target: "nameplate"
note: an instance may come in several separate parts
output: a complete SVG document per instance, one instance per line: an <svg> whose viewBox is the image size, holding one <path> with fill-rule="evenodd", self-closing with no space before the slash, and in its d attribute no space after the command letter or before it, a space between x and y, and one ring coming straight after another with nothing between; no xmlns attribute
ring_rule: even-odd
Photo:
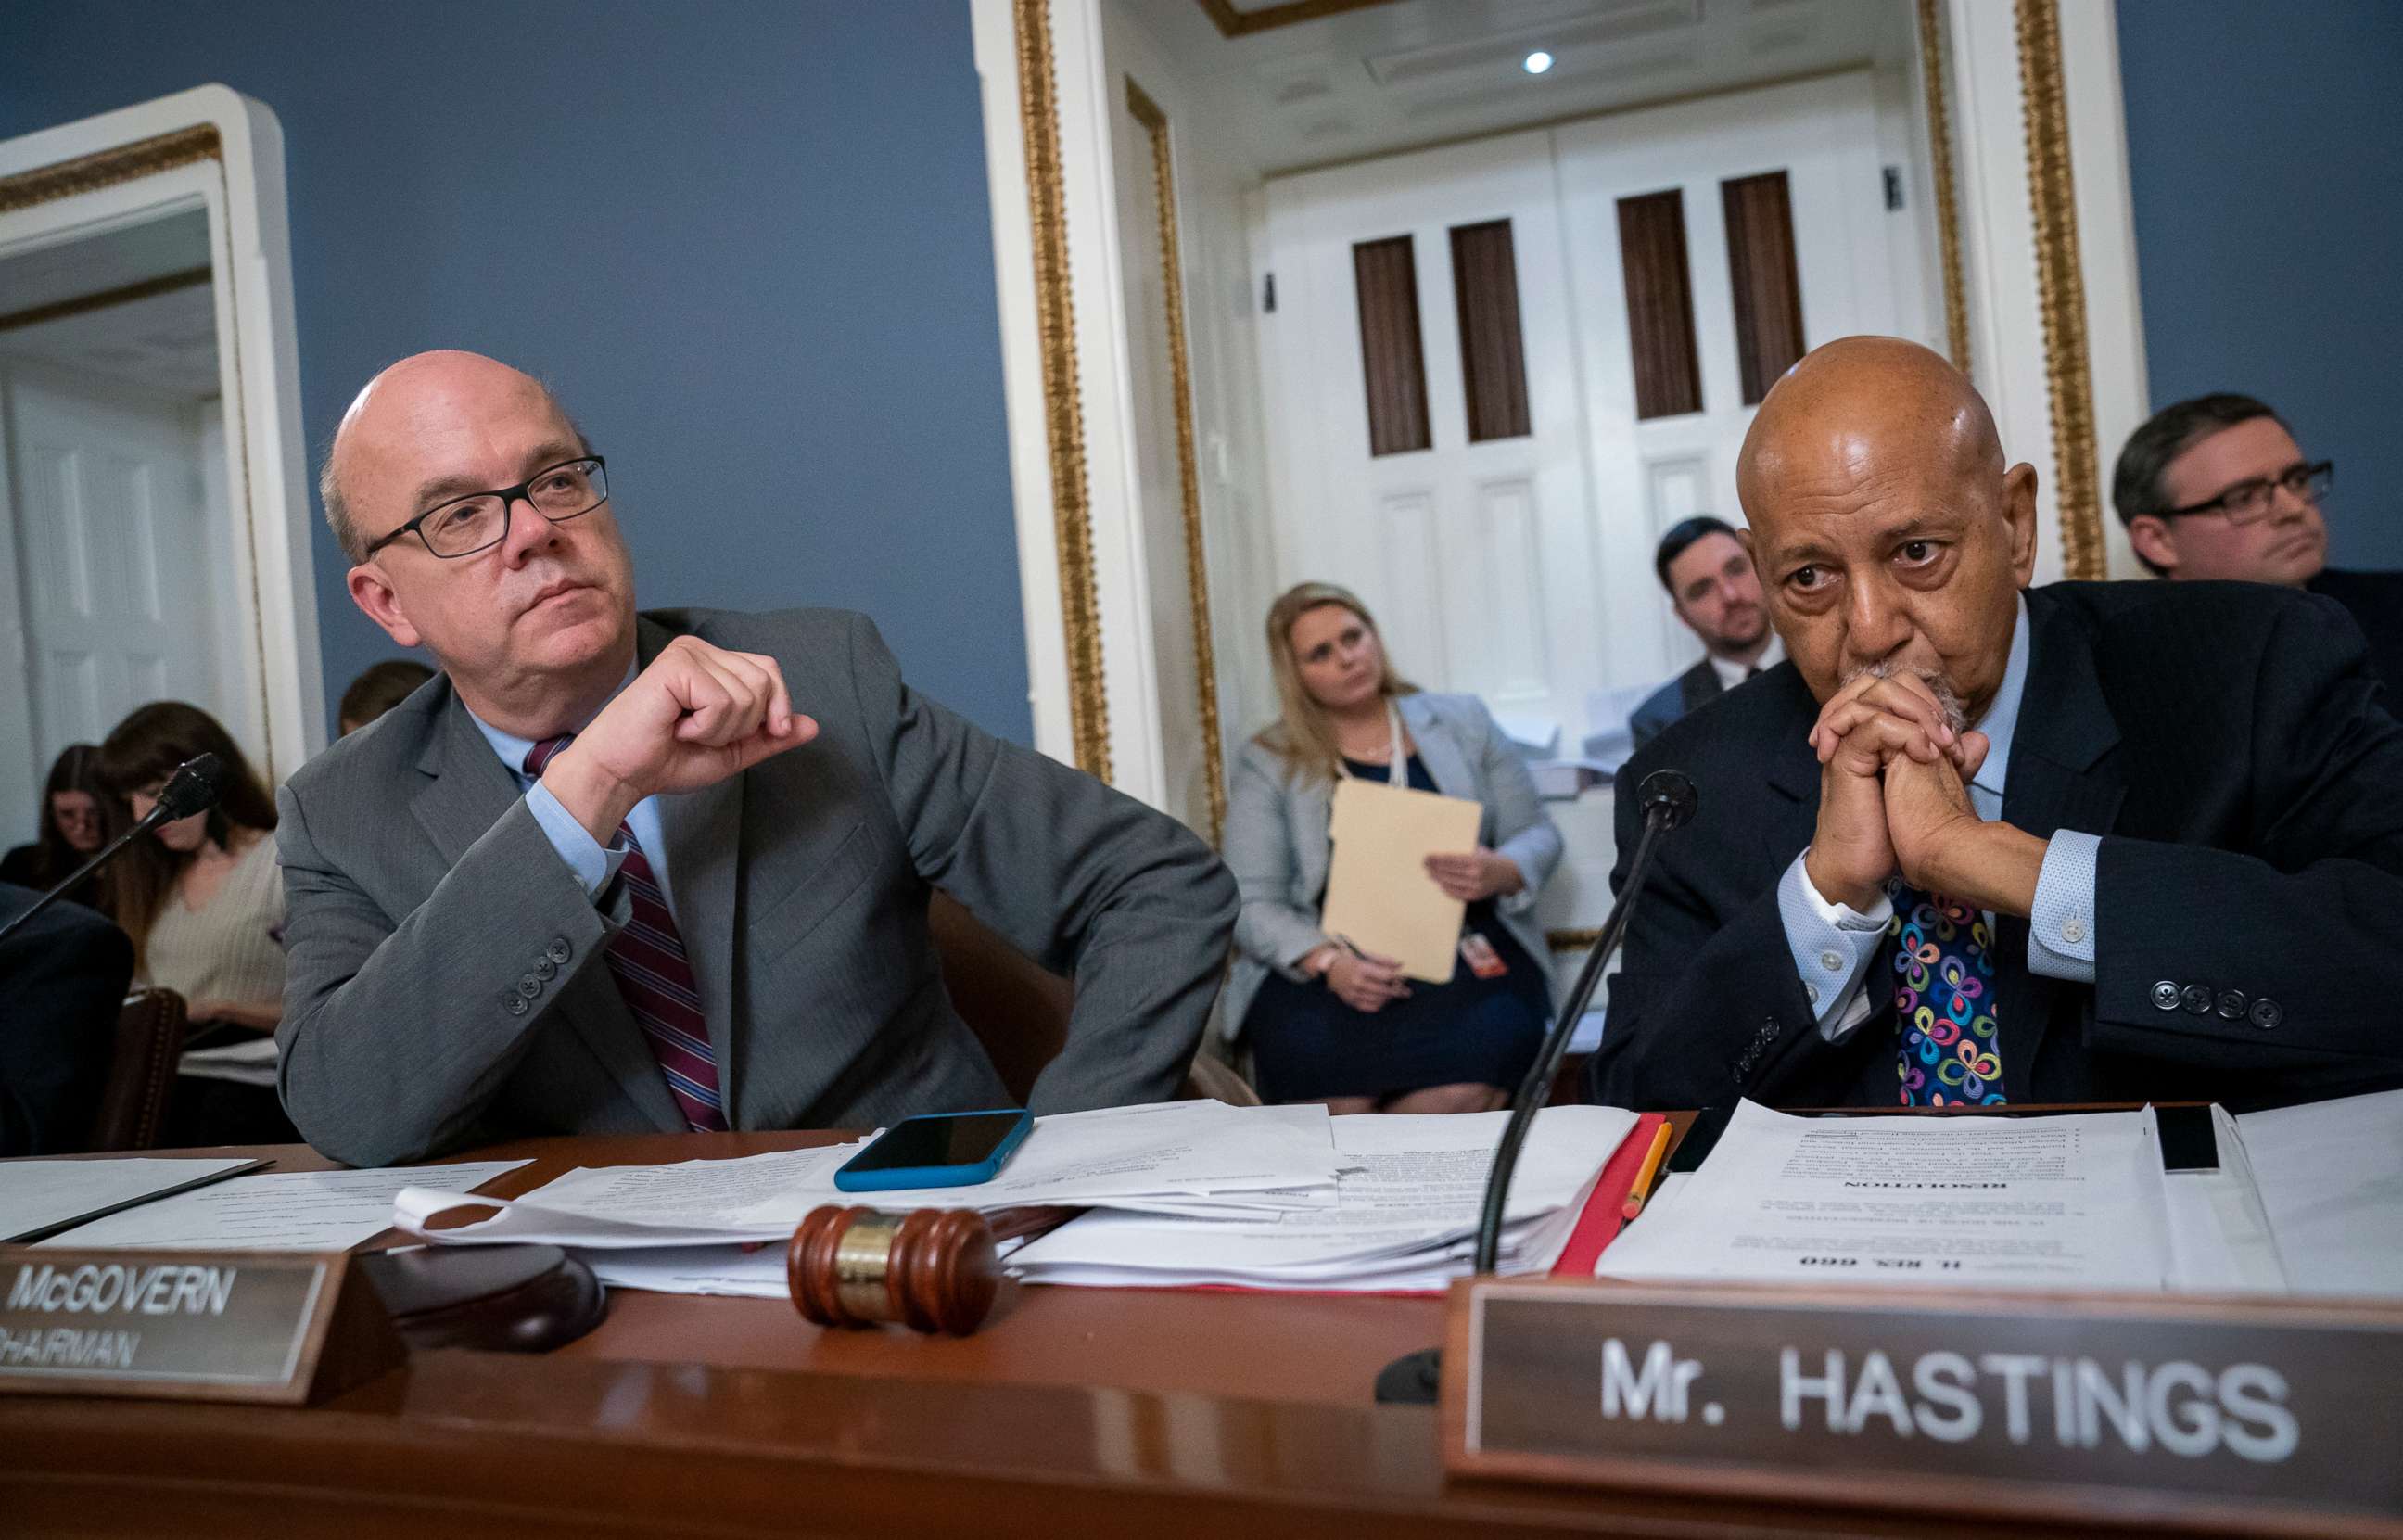
<svg viewBox="0 0 2403 1540"><path fill-rule="evenodd" d="M2396 1459L2394 1387L2403 1383L2403 1311L2382 1306L2099 1296L1620 1285L1589 1281L1481 1280L1454 1284L1442 1376L1445 1458L1451 1474L1899 1509L1950 1517L2028 1518L2087 1526L2173 1520L2197 1527L2319 1535L2403 1536L2403 1460Z"/></svg>
<svg viewBox="0 0 2403 1540"><path fill-rule="evenodd" d="M404 1353L371 1286L344 1255L114 1251L0 1247L0 1393L129 1396L297 1404L321 1398L397 1365Z"/></svg>

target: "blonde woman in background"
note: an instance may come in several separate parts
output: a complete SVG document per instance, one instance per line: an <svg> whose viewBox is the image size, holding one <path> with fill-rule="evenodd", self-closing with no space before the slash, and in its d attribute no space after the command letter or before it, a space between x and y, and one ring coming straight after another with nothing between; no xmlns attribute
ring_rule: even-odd
<svg viewBox="0 0 2403 1540"><path fill-rule="evenodd" d="M1547 949L1533 916L1535 899L1563 849L1523 763L1476 697L1423 693L1395 673L1366 605L1337 586L1307 582L1284 594L1270 610L1268 634L1282 716L1243 748L1233 772L1223 853L1242 893L1225 1020L1250 1044L1262 1097L1271 1102L1321 1101L1337 1112L1480 1112L1503 1105L1535 1057L1551 1005ZM1428 857L1425 880L1467 904L1458 966L1445 985L1406 980L1390 960L1358 952L1320 926L1330 857L1328 825L1334 784L1348 775L1480 802L1484 811L1477 848Z"/></svg>

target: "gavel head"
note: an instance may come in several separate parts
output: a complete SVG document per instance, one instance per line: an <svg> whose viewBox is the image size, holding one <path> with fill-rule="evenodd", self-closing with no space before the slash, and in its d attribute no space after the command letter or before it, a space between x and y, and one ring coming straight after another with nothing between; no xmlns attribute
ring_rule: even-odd
<svg viewBox="0 0 2403 1540"><path fill-rule="evenodd" d="M788 1286L797 1311L807 1320L825 1326L860 1326L896 1321L920 1332L969 1336L983 1323L997 1297L1000 1271L993 1232L981 1214L965 1210L923 1210L897 1215L864 1207L824 1206L807 1214L789 1242L786 1257Z"/></svg>

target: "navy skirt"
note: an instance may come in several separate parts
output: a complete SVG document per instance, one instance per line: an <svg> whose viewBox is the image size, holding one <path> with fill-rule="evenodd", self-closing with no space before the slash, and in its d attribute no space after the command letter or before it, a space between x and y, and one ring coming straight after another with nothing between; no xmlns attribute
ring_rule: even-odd
<svg viewBox="0 0 2403 1540"><path fill-rule="evenodd" d="M1477 923L1476 909L1468 927L1485 935L1508 969L1503 977L1480 979L1462 962L1449 982L1439 985L1409 979L1410 994L1370 1014L1353 1009L1321 981L1299 983L1271 972L1246 1013L1243 1029L1253 1048L1257 1086L1264 1102L1291 1103L1339 1097L1383 1098L1438 1085L1475 1083L1515 1089L1538 1053L1550 1004L1545 978L1522 947L1498 923Z"/></svg>

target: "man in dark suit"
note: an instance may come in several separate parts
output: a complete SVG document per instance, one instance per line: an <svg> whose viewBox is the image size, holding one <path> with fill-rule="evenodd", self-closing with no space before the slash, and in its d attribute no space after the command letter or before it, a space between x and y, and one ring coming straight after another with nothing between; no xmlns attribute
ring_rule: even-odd
<svg viewBox="0 0 2403 1540"><path fill-rule="evenodd" d="M1702 514L1680 521L1664 534L1656 550L1656 573L1678 617L1704 644L1705 657L1648 697L1629 716L1632 742L1639 750L1669 725L1777 663L1784 654L1770 624L1758 577L1736 531L1721 520Z"/></svg>
<svg viewBox="0 0 2403 1540"><path fill-rule="evenodd" d="M443 675L300 770L279 798L291 973L279 1038L283 1101L313 1145L348 1162L382 1164L511 1133L874 1126L909 1115L1007 1105L1002 1080L946 994L926 923L938 883L1014 944L1076 983L1066 1043L1029 1098L1038 1113L1166 1099L1180 1084L1218 984L1237 904L1231 879L1191 832L1079 772L992 737L908 687L871 623L840 611L634 613L632 573L601 462L540 383L487 357L443 352L403 360L363 391L339 430L323 486L355 602L402 646L427 645Z"/></svg>
<svg viewBox="0 0 2403 1540"><path fill-rule="evenodd" d="M2113 490L2115 506L2140 561L2153 573L2177 580L2240 580L2298 587L2332 598L2347 609L2368 640L2373 669L2391 694L2403 688L2403 573L2327 569L2325 502L2333 481L2332 462L2308 460L2281 417L2264 402L2237 394L2215 394L2182 401L2158 412L2133 433L2118 460Z"/></svg>
<svg viewBox="0 0 2403 1540"><path fill-rule="evenodd" d="M105 1083L115 1041L114 1025L134 965L131 941L119 927L80 905L62 901L0 942L0 1158L70 1152L83 1148ZM0 925L25 912L40 895L25 888L0 883Z"/></svg>
<svg viewBox="0 0 2403 1540"><path fill-rule="evenodd" d="M1988 409L1963 376L1916 344L1858 337L1820 348L1771 390L1748 434L1738 470L1751 544L1791 660L1638 755L1630 776L1676 765L1698 784L1699 815L1665 845L1632 928L1590 1087L1601 1100L1645 1108L1721 1104L1741 1096L1784 1106L2204 1098L2253 1104L2360 1089L2403 1078L2403 1042L2385 987L2403 956L2403 728L2377 702L2359 631L2332 602L2257 585L2062 584L2028 590L2037 536L2034 470L2006 465ZM1638 823L1632 798L1620 812L1621 871Z"/></svg>

